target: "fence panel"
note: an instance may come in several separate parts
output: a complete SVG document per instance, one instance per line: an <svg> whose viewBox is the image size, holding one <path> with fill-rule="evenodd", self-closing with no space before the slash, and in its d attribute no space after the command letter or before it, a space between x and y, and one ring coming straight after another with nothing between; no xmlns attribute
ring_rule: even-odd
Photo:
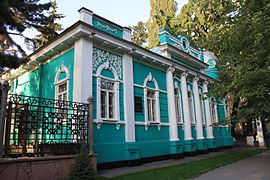
<svg viewBox="0 0 270 180"><path fill-rule="evenodd" d="M8 96L6 116L5 149L7 155L35 155L42 156L45 154L59 155L64 154L75 154L83 143L87 143L88 133L88 121L89 105L87 104L75 102L58 100L12 94Z"/></svg>

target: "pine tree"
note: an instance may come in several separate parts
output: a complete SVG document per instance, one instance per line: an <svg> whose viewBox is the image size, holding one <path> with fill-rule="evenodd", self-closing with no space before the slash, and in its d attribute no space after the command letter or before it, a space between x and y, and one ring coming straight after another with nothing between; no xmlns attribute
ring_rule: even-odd
<svg viewBox="0 0 270 180"><path fill-rule="evenodd" d="M43 27L47 25L47 21L48 17L46 14L51 7L51 3L42 3L44 4L39 3L39 0L33 0L29 1L23 0L1 0L0 3L0 49L0 67L6 67L15 68L19 66L23 62L27 61L27 54L19 44L14 41L13 37L15 36L23 38L26 44L30 47L33 43L33 38L27 37L25 35L25 31L28 29L34 29L38 31Z"/></svg>
<svg viewBox="0 0 270 180"><path fill-rule="evenodd" d="M44 20L46 24L46 25L39 28L38 27L38 31L41 33L34 39L34 49L40 48L42 46L47 43L51 40L56 36L57 36L59 31L63 30L62 25L59 23L54 22L64 17L62 14L58 14L57 11L58 6L57 5L56 0L53 1L51 1L51 11L48 12L49 16Z"/></svg>
<svg viewBox="0 0 270 180"><path fill-rule="evenodd" d="M177 6L174 0L150 0L150 4L151 8L150 13L150 17L147 23L148 34L149 40L149 47L152 48L158 45L159 43L159 30L163 28L169 28L170 30L170 21L175 17L176 7Z"/></svg>
<svg viewBox="0 0 270 180"><path fill-rule="evenodd" d="M86 145L82 145L80 153L76 156L75 161L71 168L70 174L69 175L69 179L72 180L88 180L95 179L95 172L93 169L91 162L90 157L88 153L88 149Z"/></svg>

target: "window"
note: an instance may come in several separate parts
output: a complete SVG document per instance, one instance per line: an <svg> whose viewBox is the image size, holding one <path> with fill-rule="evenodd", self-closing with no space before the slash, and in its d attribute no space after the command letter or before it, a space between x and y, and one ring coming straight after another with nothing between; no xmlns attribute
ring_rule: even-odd
<svg viewBox="0 0 270 180"><path fill-rule="evenodd" d="M115 97L114 86L114 82L109 80L103 79L101 79L100 90L100 98L101 118L109 119L113 119L115 118L114 107Z"/></svg>
<svg viewBox="0 0 270 180"><path fill-rule="evenodd" d="M205 124L206 123L205 116L205 112L204 99L202 94L199 95L199 96L201 104L200 109L201 107L202 119L202 123Z"/></svg>
<svg viewBox="0 0 270 180"><path fill-rule="evenodd" d="M60 101L59 102L56 106L56 112L58 113L58 117L66 119L68 115L67 116L68 112L67 105L69 104L65 101L68 101L69 87L69 77L70 77L68 69L66 66L62 65L58 71L55 77L55 99Z"/></svg>
<svg viewBox="0 0 270 180"><path fill-rule="evenodd" d="M107 121L116 121L116 122L120 121L120 113L119 92L119 88L120 84L118 75L115 69L107 63L100 65L97 70L97 76L96 97L97 102L96 107L96 121L100 122Z"/></svg>
<svg viewBox="0 0 270 180"><path fill-rule="evenodd" d="M58 88L58 95L57 93L58 100L62 100L67 101L67 82L66 82L59 84L57 90Z"/></svg>
<svg viewBox="0 0 270 180"><path fill-rule="evenodd" d="M182 113L181 101L181 97L180 92L178 88L175 88L174 93L175 91L175 101L176 111L176 115L177 121L181 123L183 122L182 118L182 114L181 111Z"/></svg>
<svg viewBox="0 0 270 180"><path fill-rule="evenodd" d="M159 123L160 121L160 114L159 95L159 87L156 80L155 80L151 74L150 72L149 74L144 81L144 108L145 122L146 124L153 123Z"/></svg>
<svg viewBox="0 0 270 180"><path fill-rule="evenodd" d="M190 115L191 123L194 124L195 122L194 114L193 99L192 93L190 89L188 91L188 99L189 107Z"/></svg>
<svg viewBox="0 0 270 180"><path fill-rule="evenodd" d="M156 121L155 112L156 112L155 108L156 104L155 92L150 90L148 90L147 93L147 99L148 115L148 121Z"/></svg>
<svg viewBox="0 0 270 180"><path fill-rule="evenodd" d="M217 103L215 103L213 98L211 98L210 105L211 115L212 123L218 122L217 121L217 114L216 107L217 109L216 104Z"/></svg>

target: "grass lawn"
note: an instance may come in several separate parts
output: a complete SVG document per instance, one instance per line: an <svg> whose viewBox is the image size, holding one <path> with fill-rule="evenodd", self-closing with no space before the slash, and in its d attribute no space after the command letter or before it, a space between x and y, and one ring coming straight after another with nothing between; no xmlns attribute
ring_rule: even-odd
<svg viewBox="0 0 270 180"><path fill-rule="evenodd" d="M128 174L111 178L111 179L116 180L150 180L152 179L159 180L179 179L185 179L195 177L212 170L239 160L255 155L264 151L265 150L257 149L253 149L249 150L244 150L240 152L236 152L224 155L221 155L207 159L194 161L178 165L172 166L156 169L143 171L141 172ZM96 179L108 179L106 178L100 177Z"/></svg>

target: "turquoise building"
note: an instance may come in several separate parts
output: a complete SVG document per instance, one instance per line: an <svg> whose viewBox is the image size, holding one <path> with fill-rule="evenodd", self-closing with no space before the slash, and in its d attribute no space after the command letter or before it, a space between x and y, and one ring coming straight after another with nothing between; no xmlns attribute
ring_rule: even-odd
<svg viewBox="0 0 270 180"><path fill-rule="evenodd" d="M214 98L206 97L208 90L208 84L213 82L217 77L215 63L217 59L208 52L191 46L187 38L183 36L174 36L164 29L160 31L160 46L149 51L131 42L131 30L116 24L95 14L86 8L79 9L80 20L67 29L50 42L30 55L30 61L16 69L10 70L1 75L1 80L8 80L11 85L11 93L79 102L87 102L88 97L93 96L94 100L94 149L97 155L98 164L104 165L112 163L117 164L121 162L127 164L157 158L176 157L186 154L192 154L199 152L210 151L221 147L232 146L233 142L229 127L217 125L217 122L226 119L227 112L225 100L216 101Z"/></svg>

